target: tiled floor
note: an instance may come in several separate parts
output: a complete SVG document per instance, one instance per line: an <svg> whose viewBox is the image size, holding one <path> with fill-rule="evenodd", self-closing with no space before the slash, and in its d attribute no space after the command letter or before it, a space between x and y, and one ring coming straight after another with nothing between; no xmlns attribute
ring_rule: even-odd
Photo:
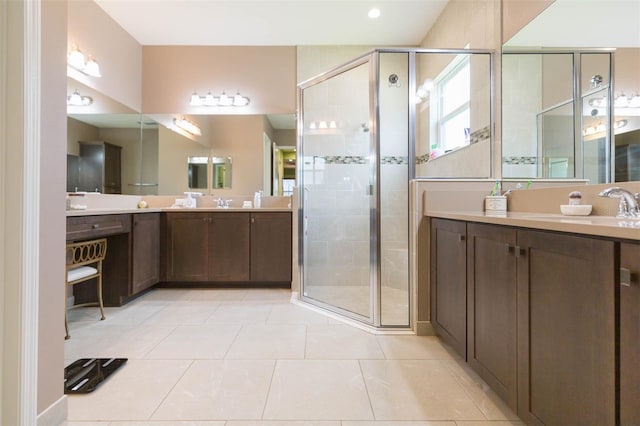
<svg viewBox="0 0 640 426"><path fill-rule="evenodd" d="M280 289L196 289L184 290L163 289L153 291L121 308L106 308L106 321L100 321L96 307L69 311L71 338L64 344L67 364L80 357L129 357L129 362L91 394L68 396L68 426L457 426L496 426L521 425L517 418L482 381L454 356L437 338L402 335L373 335L289 302L290 293Z"/></svg>

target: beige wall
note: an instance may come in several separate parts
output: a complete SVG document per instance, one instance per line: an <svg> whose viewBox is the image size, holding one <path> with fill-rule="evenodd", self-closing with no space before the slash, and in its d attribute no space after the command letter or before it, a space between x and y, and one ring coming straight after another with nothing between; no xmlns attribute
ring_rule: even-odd
<svg viewBox="0 0 640 426"><path fill-rule="evenodd" d="M95 127L72 118L67 118L67 154L79 155L79 146L78 141L92 141L99 140L99 129Z"/></svg>
<svg viewBox="0 0 640 426"><path fill-rule="evenodd" d="M502 42L505 43L522 28L554 2L556 0L502 0Z"/></svg>
<svg viewBox="0 0 640 426"><path fill-rule="evenodd" d="M76 44L85 55L92 54L100 65L102 78L89 77L69 68L69 76L88 87L93 89L136 111L141 111L142 93L142 47L94 2L85 1L68 1L68 36L65 42L67 51L71 50L72 44Z"/></svg>
<svg viewBox="0 0 640 426"><path fill-rule="evenodd" d="M209 156L210 150L197 142L192 141L164 127L158 128L158 168L160 171L158 178L158 195L180 195L187 191L191 191L188 187L187 162L187 157L192 156Z"/></svg>
<svg viewBox="0 0 640 426"><path fill-rule="evenodd" d="M300 83L322 74L348 62L372 50L377 46L297 46L297 82Z"/></svg>
<svg viewBox="0 0 640 426"><path fill-rule="evenodd" d="M242 108L242 113L255 114L287 114L294 113L296 108L295 87L296 82L295 75L296 65L295 48L287 46L265 46L259 47L237 46L143 46L143 101L142 110L146 113L225 114L237 113L234 108L210 107L191 107L189 103L191 95L195 89L203 97L209 90L218 95L224 91L229 95L235 94L236 90L251 99L250 105Z"/></svg>
<svg viewBox="0 0 640 426"><path fill-rule="evenodd" d="M279 146L293 146L293 147L297 146L297 134L295 129L274 129L274 136L273 141Z"/></svg>

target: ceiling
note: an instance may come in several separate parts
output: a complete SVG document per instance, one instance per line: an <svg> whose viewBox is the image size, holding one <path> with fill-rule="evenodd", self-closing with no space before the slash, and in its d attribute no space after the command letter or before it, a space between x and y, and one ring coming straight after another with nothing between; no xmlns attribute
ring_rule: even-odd
<svg viewBox="0 0 640 426"><path fill-rule="evenodd" d="M566 47L589 48L599 47L624 48L640 47L640 0L557 0L505 44L508 46L539 47Z"/></svg>
<svg viewBox="0 0 640 426"><path fill-rule="evenodd" d="M448 0L290 0L286 1L252 0L95 0L98 5L142 45L245 45L249 46L270 45L280 46L315 45L417 46L421 43L427 32L444 8ZM371 19L366 15L374 5L382 12L379 18Z"/></svg>

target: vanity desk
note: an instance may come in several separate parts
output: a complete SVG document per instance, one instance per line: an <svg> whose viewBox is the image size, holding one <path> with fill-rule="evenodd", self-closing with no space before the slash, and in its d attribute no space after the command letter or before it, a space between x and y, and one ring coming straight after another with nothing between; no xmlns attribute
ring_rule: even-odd
<svg viewBox="0 0 640 426"><path fill-rule="evenodd" d="M160 209L129 209L108 210L72 211L67 212L66 242L87 240L102 237L107 237L107 254L103 264L103 296L105 306L120 306L136 295L157 283L159 279L159 255ZM96 299L95 286L79 284L74 287L74 295L77 303Z"/></svg>
<svg viewBox="0 0 640 426"><path fill-rule="evenodd" d="M430 211L425 214L430 220L430 303L431 321L437 334L455 350L527 424L637 424L640 419L640 373L637 367L640 363L640 285L640 220L626 220L600 216L563 216L559 214L505 212L501 215L488 215L483 212L446 212Z"/></svg>

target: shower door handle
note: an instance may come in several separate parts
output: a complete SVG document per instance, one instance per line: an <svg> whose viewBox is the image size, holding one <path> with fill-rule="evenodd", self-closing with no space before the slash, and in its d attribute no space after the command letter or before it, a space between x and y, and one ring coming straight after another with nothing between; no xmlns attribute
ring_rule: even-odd
<svg viewBox="0 0 640 426"><path fill-rule="evenodd" d="M373 184L369 184L367 187L366 191L366 195L369 196L375 195L374 194L374 186Z"/></svg>

